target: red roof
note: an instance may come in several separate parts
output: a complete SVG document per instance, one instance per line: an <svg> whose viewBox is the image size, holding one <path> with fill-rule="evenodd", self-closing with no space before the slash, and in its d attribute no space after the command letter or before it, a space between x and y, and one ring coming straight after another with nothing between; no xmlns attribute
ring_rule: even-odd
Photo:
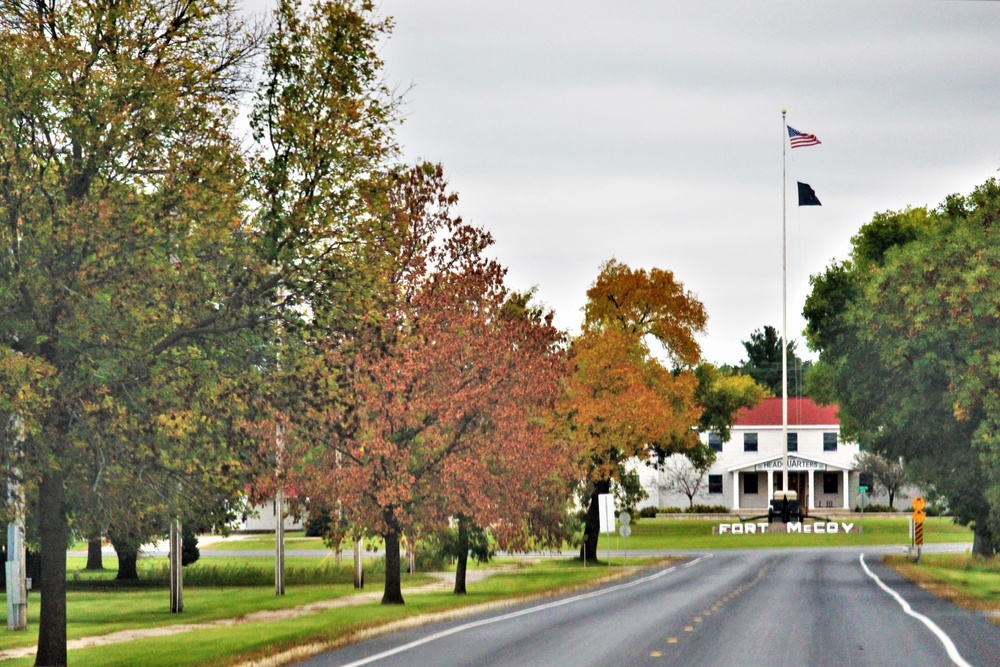
<svg viewBox="0 0 1000 667"><path fill-rule="evenodd" d="M839 425L837 414L838 409L837 405L819 406L808 398L788 398L788 424L798 426L823 425ZM782 426L782 398L765 398L753 409L742 408L737 414L734 425L738 427L757 426Z"/></svg>

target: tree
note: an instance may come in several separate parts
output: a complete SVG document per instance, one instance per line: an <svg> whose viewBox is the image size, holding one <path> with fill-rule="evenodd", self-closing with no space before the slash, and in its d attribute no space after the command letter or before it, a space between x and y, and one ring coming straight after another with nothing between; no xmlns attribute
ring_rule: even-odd
<svg viewBox="0 0 1000 667"><path fill-rule="evenodd" d="M747 359L742 362L740 370L768 389L772 395L781 396L782 363L781 336L775 328L766 324L762 330L758 329L751 333L749 341L742 341L747 353ZM788 396L801 396L803 392L803 377L808 371L811 364L800 359L795 352L796 342L792 340L787 343Z"/></svg>
<svg viewBox="0 0 1000 667"><path fill-rule="evenodd" d="M596 559L599 533L598 495L610 492L612 482L622 480L625 461L634 457L644 461L686 451L697 443L696 427L702 412L696 401L697 379L691 369L701 353L694 336L705 328L706 316L702 305L675 280L671 272L658 269L636 271L612 259L604 265L588 294L583 331L571 344L568 375L558 411L567 440L575 446L590 487L587 518L581 555L590 560ZM671 372L652 355L648 341L657 341L668 358L677 366Z"/></svg>
<svg viewBox="0 0 1000 667"><path fill-rule="evenodd" d="M387 155L391 101L383 101L374 49L381 28L370 20L368 4L315 3L309 19L299 19L294 5L282 1L254 117L255 139L269 138L266 148L244 148L231 128L264 42L264 31L246 23L232 2L40 3L3 0L0 4L0 300L0 374L6 391L29 398L2 407L22 421L23 438L5 437L6 452L29 496L29 538L41 544L42 566L38 665L66 665L65 553L71 516L112 491L156 494L155 511L181 512L205 490L231 500L241 496L253 446L239 427L254 410L263 372L274 365L273 322L298 319L319 291L337 291L339 278L355 267L356 234L345 239L342 222L357 193L356 181ZM301 67L301 53L311 54L315 68ZM126 480L113 490L110 479Z"/></svg>
<svg viewBox="0 0 1000 667"><path fill-rule="evenodd" d="M349 334L317 342L319 353L302 372L313 392L308 410L298 412L298 428L312 437L293 439L303 488L323 504L341 503L352 526L380 533L386 543L386 579L383 604L403 604L400 586L399 542L404 534L411 537L446 524L452 515L480 526L520 525L525 513L538 504L539 483L554 476L568 478L559 442L546 440L542 416L557 393L561 362L556 345L560 338L548 315L540 320L523 314L503 285L504 269L483 254L493 241L488 234L449 214L456 197L448 192L441 168L428 164L389 174L385 198L372 200L372 215L386 219L388 261L380 264L387 269L367 321Z"/></svg>
<svg viewBox="0 0 1000 667"><path fill-rule="evenodd" d="M855 458L855 466L859 471L872 474L874 485L873 493L885 492L888 496L890 508L893 508L895 495L906 485L908 478L906 467L902 457L891 460L875 452L869 451L861 451Z"/></svg>
<svg viewBox="0 0 1000 667"><path fill-rule="evenodd" d="M720 369L708 362L702 361L695 369L698 385L696 400L702 408L698 429L701 433L712 432L717 433L723 441L729 441L731 428L737 413L742 408L750 408L756 406L765 396L766 390L751 377L732 370Z"/></svg>
<svg viewBox="0 0 1000 667"><path fill-rule="evenodd" d="M715 453L702 445L697 445L699 449L707 450L692 458L681 454L676 454L668 458L663 465L660 489L665 491L684 494L689 500L689 507L694 508L693 497L708 488L705 479L707 473L715 459Z"/></svg>
<svg viewBox="0 0 1000 667"><path fill-rule="evenodd" d="M814 289L806 303L809 343L820 350L826 394L839 400L842 425L874 451L892 459L903 455L921 483L938 489L959 521L973 525L975 554L994 555L999 533L996 453L997 392L991 359L1000 342L993 319L1000 286L993 269L1000 261L994 238L1000 205L1000 187L992 178L967 197L952 195L936 210L914 209L877 215L856 235L851 259L813 278Z"/></svg>

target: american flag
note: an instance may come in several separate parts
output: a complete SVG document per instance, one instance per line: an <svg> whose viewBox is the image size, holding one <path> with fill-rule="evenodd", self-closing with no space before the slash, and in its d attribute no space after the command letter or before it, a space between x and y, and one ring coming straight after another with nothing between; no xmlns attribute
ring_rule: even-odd
<svg viewBox="0 0 1000 667"><path fill-rule="evenodd" d="M789 126L787 128L790 139L790 144L791 148L804 147L816 145L821 143L815 135L804 133Z"/></svg>

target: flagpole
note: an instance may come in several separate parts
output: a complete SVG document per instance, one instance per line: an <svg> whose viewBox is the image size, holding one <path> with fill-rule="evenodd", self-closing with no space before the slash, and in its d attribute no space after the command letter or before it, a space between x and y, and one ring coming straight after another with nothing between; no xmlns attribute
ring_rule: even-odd
<svg viewBox="0 0 1000 667"><path fill-rule="evenodd" d="M787 238L786 221L787 217L786 174L786 138L788 134L787 127L786 110L782 109L783 132L782 137L783 177L782 202L783 206L782 237L782 332L781 340L782 356L782 429L783 451L782 474L782 489L787 495L788 487L788 426L787 365Z"/></svg>

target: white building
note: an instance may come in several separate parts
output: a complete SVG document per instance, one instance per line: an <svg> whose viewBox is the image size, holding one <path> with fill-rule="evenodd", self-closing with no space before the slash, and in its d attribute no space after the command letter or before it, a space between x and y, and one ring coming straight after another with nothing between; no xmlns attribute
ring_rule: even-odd
<svg viewBox="0 0 1000 667"><path fill-rule="evenodd" d="M715 450L717 458L707 475L707 487L694 496L694 504L726 506L733 510L766 510L774 492L782 490L782 462L784 451L782 439L782 398L766 398L756 408L740 410L728 441L722 442L716 433L703 435L703 441ZM788 403L788 467L789 489L796 491L807 510L849 510L858 504L858 474L854 467L854 460L859 451L858 443L842 441L836 406L818 406L809 398L789 398ZM643 504L659 507L688 507L688 498L682 494L664 492L664 473L640 465L638 472L649 497Z"/></svg>
<svg viewBox="0 0 1000 667"><path fill-rule="evenodd" d="M251 510L235 528L236 532L276 532L277 524L277 501L273 499L251 509ZM287 504L285 508L284 527L285 531L304 530L304 523L301 518L288 514Z"/></svg>

